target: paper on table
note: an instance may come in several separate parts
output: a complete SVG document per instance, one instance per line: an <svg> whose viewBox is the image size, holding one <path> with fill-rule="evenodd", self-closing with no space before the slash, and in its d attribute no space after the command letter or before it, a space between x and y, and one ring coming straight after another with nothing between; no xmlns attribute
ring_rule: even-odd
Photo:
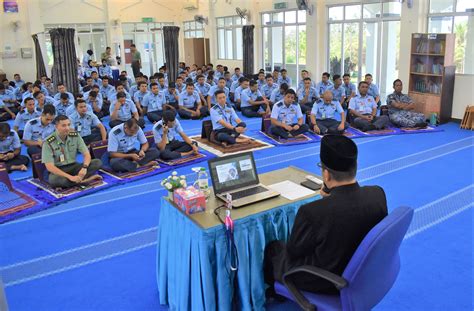
<svg viewBox="0 0 474 311"><path fill-rule="evenodd" d="M297 184L291 181L285 181L268 186L266 186L272 190L279 192L281 195L289 200L296 200L303 197L314 194L315 192L307 188Z"/></svg>

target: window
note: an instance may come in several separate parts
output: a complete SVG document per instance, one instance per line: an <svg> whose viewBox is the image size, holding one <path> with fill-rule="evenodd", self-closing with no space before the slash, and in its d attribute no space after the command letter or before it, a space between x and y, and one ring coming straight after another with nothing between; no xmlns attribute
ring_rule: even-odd
<svg viewBox="0 0 474 311"><path fill-rule="evenodd" d="M165 63L164 44L164 39L162 30L163 26L169 26L174 24L172 23L162 22L164 23L122 23L122 29L124 42L125 56L124 63L127 71L132 77L130 45L134 43L137 49L141 54L142 68L141 70L143 74L149 76L155 73Z"/></svg>
<svg viewBox="0 0 474 311"><path fill-rule="evenodd" d="M428 18L428 32L435 33L455 33L455 51L454 60L457 73L474 74L474 44L472 43L474 39L474 1L470 0L430 0L430 8Z"/></svg>
<svg viewBox="0 0 474 311"><path fill-rule="evenodd" d="M184 23L183 21L184 31L184 37L185 39L190 38L203 38L204 36L204 25L205 24L194 21L185 21Z"/></svg>
<svg viewBox="0 0 474 311"><path fill-rule="evenodd" d="M49 31L54 28L71 28L75 29L75 37L77 57L81 60L86 51L90 49L94 52L93 59L100 63L100 54L104 52L107 45L106 33L105 28L105 24L52 24L48 25L45 25L45 41L49 66L52 66L54 61Z"/></svg>
<svg viewBox="0 0 474 311"><path fill-rule="evenodd" d="M231 59L242 60L243 58L242 26L246 24L246 20L238 16L230 16L228 17L222 17L216 18L217 30L218 58L221 59Z"/></svg>
<svg viewBox="0 0 474 311"><path fill-rule="evenodd" d="M300 77L299 72L306 68L306 11L302 10L288 10L286 11L266 12L261 14L262 28L262 57L265 70L270 73L273 69L279 69L286 68L289 77L292 79L292 87L297 87Z"/></svg>
<svg viewBox="0 0 474 311"><path fill-rule="evenodd" d="M380 0L367 3L354 3L328 7L328 67L331 75L349 73L354 84L361 81L366 73L371 73L379 86L382 100L392 91L392 82L398 78L399 66L400 28L401 5L399 1L389 0Z"/></svg>

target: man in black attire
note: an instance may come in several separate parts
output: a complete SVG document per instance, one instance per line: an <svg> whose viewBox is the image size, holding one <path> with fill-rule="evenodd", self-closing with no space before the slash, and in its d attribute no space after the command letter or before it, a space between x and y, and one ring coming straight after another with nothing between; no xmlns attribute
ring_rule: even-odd
<svg viewBox="0 0 474 311"><path fill-rule="evenodd" d="M341 135L327 135L322 138L320 153L323 180L325 185L321 191L322 199L312 202L301 207L298 212L288 242L274 241L267 245L265 250L264 267L265 282L271 287L266 291L268 297L275 296L273 285L275 280L281 281L284 274L293 268L304 265L309 265L321 268L336 274L341 275L358 246L369 231L387 215L386 197L382 188L377 186L369 186L361 187L355 179L357 168L357 147L351 139ZM331 283L320 278L306 274L296 275L293 280L298 289L313 292L328 294L337 293L337 289Z"/></svg>

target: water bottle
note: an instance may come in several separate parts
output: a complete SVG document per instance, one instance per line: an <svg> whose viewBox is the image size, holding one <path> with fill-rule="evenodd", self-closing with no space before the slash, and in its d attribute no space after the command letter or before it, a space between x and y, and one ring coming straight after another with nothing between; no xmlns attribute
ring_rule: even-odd
<svg viewBox="0 0 474 311"><path fill-rule="evenodd" d="M435 126L437 125L437 113L432 113L430 119L430 125Z"/></svg>
<svg viewBox="0 0 474 311"><path fill-rule="evenodd" d="M205 194L206 198L206 200L209 198L210 194L209 182L208 178L208 174L205 168L203 167L202 166L198 172L197 171L198 176L194 186L199 189Z"/></svg>

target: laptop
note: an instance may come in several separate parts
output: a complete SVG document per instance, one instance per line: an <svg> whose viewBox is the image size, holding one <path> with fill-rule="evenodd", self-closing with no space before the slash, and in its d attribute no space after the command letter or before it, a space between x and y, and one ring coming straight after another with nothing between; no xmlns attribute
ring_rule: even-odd
<svg viewBox="0 0 474 311"><path fill-rule="evenodd" d="M215 195L219 199L226 201L227 194L232 195L232 207L237 208L281 195L277 192L272 190L261 184L260 184L252 151L223 157L215 158L208 161L209 168Z"/></svg>

